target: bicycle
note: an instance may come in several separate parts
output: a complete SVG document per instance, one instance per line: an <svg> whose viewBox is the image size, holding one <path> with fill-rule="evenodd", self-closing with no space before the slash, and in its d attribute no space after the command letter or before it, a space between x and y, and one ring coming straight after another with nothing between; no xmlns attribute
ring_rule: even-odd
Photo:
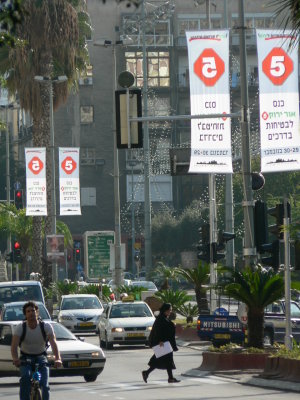
<svg viewBox="0 0 300 400"><path fill-rule="evenodd" d="M42 400L42 391L40 385L41 378L41 374L39 371L40 364L38 363L34 363L29 359L26 360L22 362L21 361L21 365L30 365L32 369L31 381L30 400Z"/></svg>

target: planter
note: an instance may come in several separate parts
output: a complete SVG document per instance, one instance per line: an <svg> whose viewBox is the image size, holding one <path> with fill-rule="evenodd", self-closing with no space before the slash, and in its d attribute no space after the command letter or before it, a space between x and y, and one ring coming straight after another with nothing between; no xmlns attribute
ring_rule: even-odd
<svg viewBox="0 0 300 400"><path fill-rule="evenodd" d="M243 370L264 369L266 361L269 355L266 353L238 353L230 352L226 353L212 352L203 352L203 361L199 369L207 371L236 370Z"/></svg>
<svg viewBox="0 0 300 400"><path fill-rule="evenodd" d="M284 358L282 357L271 357L266 360L266 364L263 373L259 377L266 379L274 379L287 380L293 382L300 382L300 360Z"/></svg>
<svg viewBox="0 0 300 400"><path fill-rule="evenodd" d="M187 341L198 341L199 339L199 338L197 334L197 330L196 326L192 327L186 327L179 324L177 324L176 327L176 337L179 339Z"/></svg>

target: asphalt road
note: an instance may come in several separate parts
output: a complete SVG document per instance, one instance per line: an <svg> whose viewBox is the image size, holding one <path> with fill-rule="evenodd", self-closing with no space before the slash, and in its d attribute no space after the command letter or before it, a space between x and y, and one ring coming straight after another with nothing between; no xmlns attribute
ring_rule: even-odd
<svg viewBox="0 0 300 400"><path fill-rule="evenodd" d="M226 377L208 376L201 377L183 376L190 369L200 367L202 360L201 351L186 347L181 347L174 357L177 368L173 375L182 381L176 384L168 384L166 371L155 371L150 375L147 385L142 380L141 371L147 367L147 363L152 354L152 349L136 346L117 347L112 350L106 351L107 361L104 370L95 383L86 383L82 377L50 378L51 400L99 400L103 399L116 400L161 400L180 399L184 400L209 399L216 400L220 399L249 400L257 399L272 400L299 400L299 393L286 392L273 389L266 389L241 385L234 380ZM11 400L18 399L18 378L0 378L0 399ZM99 343L96 336L88 336L85 340L94 343Z"/></svg>

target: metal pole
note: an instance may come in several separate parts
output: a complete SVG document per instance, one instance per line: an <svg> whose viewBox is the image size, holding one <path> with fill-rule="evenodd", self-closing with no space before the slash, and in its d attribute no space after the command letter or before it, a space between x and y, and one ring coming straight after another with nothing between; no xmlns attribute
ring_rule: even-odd
<svg viewBox="0 0 300 400"><path fill-rule="evenodd" d="M135 209L134 204L134 180L133 167L134 165L132 161L131 168L131 181L132 185L131 192L131 212L132 232L132 272L134 275L135 267L135 262L134 258L135 250L135 220L134 213Z"/></svg>
<svg viewBox="0 0 300 400"><path fill-rule="evenodd" d="M10 143L9 139L8 118L8 104L5 109L6 127L6 197L7 203L9 206L10 202ZM7 239L7 253L9 253L12 251L11 240L11 235L9 232Z"/></svg>
<svg viewBox="0 0 300 400"><path fill-rule="evenodd" d="M286 321L285 338L285 345L288 349L292 350L292 341L291 318L291 286L290 263L290 236L288 228L289 226L289 221L287 207L287 199L285 196L284 201L284 220L283 218L284 226L284 264L285 286L285 317Z"/></svg>
<svg viewBox="0 0 300 400"><path fill-rule="evenodd" d="M145 267L147 272L151 269L152 265L151 246L151 209L150 186L150 157L149 134L148 123L146 122L143 127L144 137L144 226L145 254ZM144 105L143 110L143 115L147 117L148 110L147 93L148 89L147 72L147 58L146 47L145 26L145 22L142 25L143 57L143 101ZM145 0L143 0L141 7L141 17L143 21L145 18Z"/></svg>
<svg viewBox="0 0 300 400"><path fill-rule="evenodd" d="M210 204L209 202L210 220L210 244L217 242L217 229L216 206L216 189L215 174L209 174L209 198ZM213 289L217 281L217 272L216 270L217 264L213 262L213 258L212 245L210 248L210 283L211 287L210 292L211 290L210 303L210 312L212 313L217 307L216 291Z"/></svg>
<svg viewBox="0 0 300 400"><path fill-rule="evenodd" d="M50 119L50 141L51 167L52 178L51 187L51 195L52 199L51 216L51 233L55 235L56 233L56 205L55 182L55 151L54 128L53 105L53 84L51 80L49 82L49 93L50 113L49 111ZM57 264L55 260L53 260L52 265L52 282L57 282Z"/></svg>
<svg viewBox="0 0 300 400"><path fill-rule="evenodd" d="M250 142L249 138L250 132L249 102L248 98L247 75L247 62L245 36L244 9L244 0L239 0L239 18L240 24L239 28L240 48L240 65L241 87L241 123L242 145L242 166L244 193L243 207L244 211L244 246L243 250L245 265L252 266L256 261L256 251L254 243L253 207L254 208L253 196L251 184L251 171L250 148Z"/></svg>
<svg viewBox="0 0 300 400"><path fill-rule="evenodd" d="M115 267L114 271L115 275L115 283L117 287L121 285L121 242L120 207L120 203L119 180L119 165L117 144L116 131L115 108L115 92L117 84L116 71L116 55L115 44L112 45L113 63L113 91L112 95L113 121L112 126L114 145L114 205L115 239L114 249L115 251Z"/></svg>

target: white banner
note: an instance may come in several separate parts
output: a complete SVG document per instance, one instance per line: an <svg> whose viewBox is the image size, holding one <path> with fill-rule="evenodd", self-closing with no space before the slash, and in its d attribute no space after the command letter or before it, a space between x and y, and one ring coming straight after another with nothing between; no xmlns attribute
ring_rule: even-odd
<svg viewBox="0 0 300 400"><path fill-rule="evenodd" d="M191 115L226 114L230 113L229 68L229 30L209 31L186 32L188 47ZM231 142L231 123L230 118L222 118L198 119L191 119L191 157L189 171L191 173L232 173Z"/></svg>
<svg viewBox="0 0 300 400"><path fill-rule="evenodd" d="M80 198L79 170L79 148L59 148L59 176L60 198L60 215L81 215Z"/></svg>
<svg viewBox="0 0 300 400"><path fill-rule="evenodd" d="M25 148L26 176L26 215L31 216L47 216L47 202L46 179L46 148Z"/></svg>
<svg viewBox="0 0 300 400"><path fill-rule="evenodd" d="M261 172L272 172L298 170L300 169L300 147L299 114L298 71L298 49L297 38L292 36L291 31L256 30L257 42L260 93L259 97L260 111L261 164ZM290 49L289 47L292 39L293 43Z"/></svg>

